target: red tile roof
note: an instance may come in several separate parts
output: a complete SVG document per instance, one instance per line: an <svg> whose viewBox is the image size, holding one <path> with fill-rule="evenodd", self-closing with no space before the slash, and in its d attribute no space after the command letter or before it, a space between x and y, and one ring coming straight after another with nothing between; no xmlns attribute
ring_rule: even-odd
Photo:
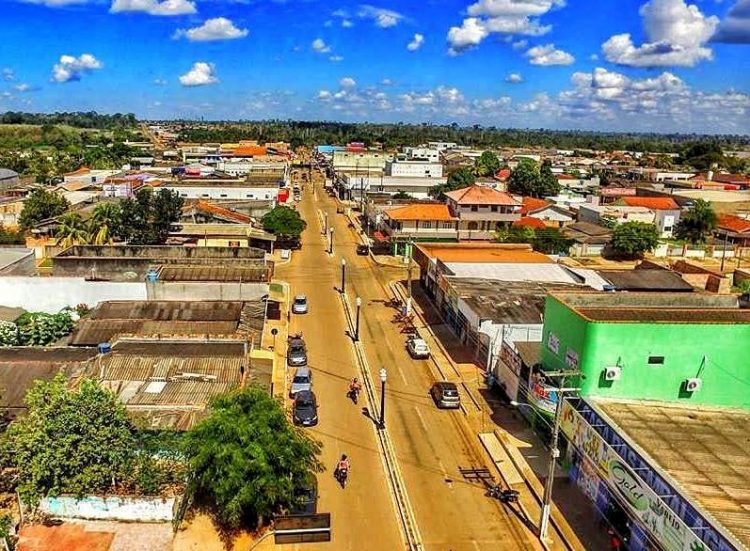
<svg viewBox="0 0 750 551"><path fill-rule="evenodd" d="M538 229L546 227L543 221L537 218L525 216L512 223L512 227L528 227Z"/></svg>
<svg viewBox="0 0 750 551"><path fill-rule="evenodd" d="M237 157L248 156L258 156L267 154L267 147L254 145L256 146L246 145L248 146L241 146L237 148L233 151L233 155Z"/></svg>
<svg viewBox="0 0 750 551"><path fill-rule="evenodd" d="M680 208L678 204L671 198L667 197L643 197L627 196L620 199L626 206L635 206L644 207L653 210L679 210Z"/></svg>
<svg viewBox="0 0 750 551"><path fill-rule="evenodd" d="M17 551L105 551L109 550L114 539L115 534L111 532L88 531L83 524L71 523L65 523L59 526L27 525L21 529L17 546Z"/></svg>
<svg viewBox="0 0 750 551"><path fill-rule="evenodd" d="M501 169L495 174L495 178L502 180L506 179L510 177L511 173L510 169L504 168L506 169Z"/></svg>
<svg viewBox="0 0 750 551"><path fill-rule="evenodd" d="M573 180L578 179L573 176L568 174L558 174L556 177L557 180Z"/></svg>
<svg viewBox="0 0 750 551"><path fill-rule="evenodd" d="M394 220L413 220L436 221L453 221L458 220L451 213L446 204L411 204L401 207L391 209L385 212L386 216Z"/></svg>
<svg viewBox="0 0 750 551"><path fill-rule="evenodd" d="M521 214L525 215L547 207L551 205L548 201L532 197L522 197L522 203Z"/></svg>
<svg viewBox="0 0 750 551"><path fill-rule="evenodd" d="M195 209L205 212L240 223L244 223L248 224L253 222L252 217L220 206L207 201L199 200L195 205Z"/></svg>
<svg viewBox="0 0 750 551"><path fill-rule="evenodd" d="M515 206L520 204L511 195L505 192L501 192L485 186L474 185L469 187L449 192L444 195L455 201L460 205L492 205Z"/></svg>
<svg viewBox="0 0 750 551"><path fill-rule="evenodd" d="M736 216L724 214L719 214L717 222L717 227L720 229L735 233L742 233L750 231L750 221Z"/></svg>
<svg viewBox="0 0 750 551"><path fill-rule="evenodd" d="M74 176L87 174L91 172L91 169L87 167L84 166L72 172L66 173L65 172L64 176Z"/></svg>

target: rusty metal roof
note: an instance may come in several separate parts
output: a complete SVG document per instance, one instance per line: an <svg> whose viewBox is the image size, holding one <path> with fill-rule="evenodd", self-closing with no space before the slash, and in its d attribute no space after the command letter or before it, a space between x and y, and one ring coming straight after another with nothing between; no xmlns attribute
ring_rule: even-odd
<svg viewBox="0 0 750 551"><path fill-rule="evenodd" d="M746 452L750 447L750 411L726 409L699 408L650 402L614 402L596 399L595 406L602 411L638 446L650 457L650 462L672 477L689 497L715 518L744 545L750 547L750 463Z"/></svg>
<svg viewBox="0 0 750 551"><path fill-rule="evenodd" d="M84 319L79 322L70 339L70 344L74 346L92 346L106 342L111 342L116 336L129 334L148 335L219 335L237 333L239 321L189 321L185 320L173 321L155 321L136 319L112 319L96 320Z"/></svg>
<svg viewBox="0 0 750 551"><path fill-rule="evenodd" d="M211 321L238 320L243 307L243 302L237 301L108 301L100 303L91 313L90 319L127 319L170 320Z"/></svg>
<svg viewBox="0 0 750 551"><path fill-rule="evenodd" d="M268 282L270 278L270 271L267 267L261 266L257 267L251 266L211 266L195 265L185 266L169 265L162 268L159 272L159 280L164 281L200 281L223 282Z"/></svg>

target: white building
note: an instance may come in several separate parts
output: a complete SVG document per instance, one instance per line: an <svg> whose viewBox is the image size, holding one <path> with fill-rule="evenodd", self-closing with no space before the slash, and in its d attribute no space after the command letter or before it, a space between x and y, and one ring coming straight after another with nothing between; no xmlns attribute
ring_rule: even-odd
<svg viewBox="0 0 750 551"><path fill-rule="evenodd" d="M451 149L455 149L458 145L457 143L453 142L428 142L427 146L431 149L435 149L441 152L445 150Z"/></svg>
<svg viewBox="0 0 750 551"><path fill-rule="evenodd" d="M273 182L257 183L252 183L244 181L228 180L181 180L160 184L159 189L167 189L177 192L182 198L189 199L232 200L265 201L278 201L279 186Z"/></svg>
<svg viewBox="0 0 750 551"><path fill-rule="evenodd" d="M352 199L359 200L364 194L375 193L394 195L400 192L405 193L415 199L428 199L430 190L437 185L445 184L447 179L443 177L439 178L409 177L373 176L346 174L342 178L342 187Z"/></svg>
<svg viewBox="0 0 750 551"><path fill-rule="evenodd" d="M373 173L382 172L385 167L386 161L390 160L391 156L385 153L378 151L334 151L332 158L332 168L338 173L345 172L360 173Z"/></svg>
<svg viewBox="0 0 750 551"><path fill-rule="evenodd" d="M644 207L635 206L595 205L584 204L580 206L578 213L578 221L602 225L602 221L612 221L616 224L620 224L635 221L652 224L655 222L655 215L654 211Z"/></svg>
<svg viewBox="0 0 750 551"><path fill-rule="evenodd" d="M284 182L288 186L290 179L290 173L289 164L285 162L260 162L237 160L222 160L215 165L217 170L236 177L258 174L278 174L279 180Z"/></svg>
<svg viewBox="0 0 750 551"><path fill-rule="evenodd" d="M440 163L440 151L435 148L413 147L406 147L404 150L404 154L408 160L422 160L434 163Z"/></svg>
<svg viewBox="0 0 750 551"><path fill-rule="evenodd" d="M80 184L101 184L108 178L121 172L121 170L93 170L86 167L83 167L71 173L64 174L63 179L65 184L69 184L73 183Z"/></svg>
<svg viewBox="0 0 750 551"><path fill-rule="evenodd" d="M397 160L399 161L387 161L385 165L385 176L402 177L439 178L443 176L443 168L442 164L438 162L418 161L414 160L406 161Z"/></svg>

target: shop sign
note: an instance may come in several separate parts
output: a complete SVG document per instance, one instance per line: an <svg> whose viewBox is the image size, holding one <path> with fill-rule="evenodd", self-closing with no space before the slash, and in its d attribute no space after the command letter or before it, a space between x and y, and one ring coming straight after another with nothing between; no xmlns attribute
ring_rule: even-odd
<svg viewBox="0 0 750 551"><path fill-rule="evenodd" d="M631 468L619 456L573 407L565 401L561 418L561 430L596 467L601 477L608 482L609 486L619 494L626 506L632 513L667 551L708 551L706 545L687 526Z"/></svg>
<svg viewBox="0 0 750 551"><path fill-rule="evenodd" d="M553 333L549 333L548 340L547 344L549 349L556 354L559 352L559 338Z"/></svg>
<svg viewBox="0 0 750 551"><path fill-rule="evenodd" d="M558 397L554 388L544 384L538 380L532 380L530 388L529 398L530 404L543 413L551 415L554 415L556 410Z"/></svg>
<svg viewBox="0 0 750 551"><path fill-rule="evenodd" d="M574 350L569 347L566 351L565 361L568 366L574 369L578 369L579 358L578 353Z"/></svg>

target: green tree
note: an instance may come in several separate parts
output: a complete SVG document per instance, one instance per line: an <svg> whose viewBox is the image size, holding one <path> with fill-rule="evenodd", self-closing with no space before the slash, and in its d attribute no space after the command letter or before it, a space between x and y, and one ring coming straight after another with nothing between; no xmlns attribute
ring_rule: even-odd
<svg viewBox="0 0 750 551"><path fill-rule="evenodd" d="M123 200L120 205L120 233L128 242L138 245L157 245L165 242L173 225L179 221L184 201L178 193L165 189L161 189L154 193L152 188L144 187L137 191L135 197Z"/></svg>
<svg viewBox="0 0 750 551"><path fill-rule="evenodd" d="M262 217L261 221L265 230L278 236L290 237L295 238L299 237L306 227L306 222L302 219L297 211L287 206L278 205Z"/></svg>
<svg viewBox="0 0 750 551"><path fill-rule="evenodd" d="M450 173L445 184L441 184L434 187L429 192L431 196L440 200L444 200L445 196L445 193L459 189L462 189L474 185L476 181L476 177L473 171L468 168L461 168Z"/></svg>
<svg viewBox="0 0 750 551"><path fill-rule="evenodd" d="M68 210L70 205L64 197L54 192L43 189L36 189L25 199L23 209L19 217L19 226L24 230L29 230L37 224L45 220L59 216Z"/></svg>
<svg viewBox="0 0 750 551"><path fill-rule="evenodd" d="M490 151L484 151L476 160L474 170L477 176L483 177L486 176L492 176L497 173L501 166L500 161L495 153Z"/></svg>
<svg viewBox="0 0 750 551"><path fill-rule="evenodd" d="M0 222L0 245L5 245L24 244L25 240L23 232L16 230L5 228Z"/></svg>
<svg viewBox="0 0 750 551"><path fill-rule="evenodd" d="M322 466L316 458L320 451L320 444L291 424L281 403L273 398L264 390L254 385L218 397L211 402L211 414L186 434L185 451L192 474L193 490L197 496L212 504L221 523L236 529L245 522L253 526L294 502L295 489L309 482L312 473L322 471Z"/></svg>
<svg viewBox="0 0 750 551"><path fill-rule="evenodd" d="M87 243L90 237L89 228L87 224L78 212L68 212L63 214L58 218L59 226L56 232L57 245L66 248L79 244Z"/></svg>
<svg viewBox="0 0 750 551"><path fill-rule="evenodd" d="M659 234L656 225L637 221L632 221L618 225L613 232L612 245L615 251L620 254L629 257L641 257L643 253L651 251L657 247L659 242Z"/></svg>
<svg viewBox="0 0 750 551"><path fill-rule="evenodd" d="M704 244L707 238L715 228L717 224L717 216L711 205L708 201L697 199L691 209L682 215L675 228L675 238L694 244Z"/></svg>
<svg viewBox="0 0 750 551"><path fill-rule="evenodd" d="M560 191L561 187L557 179L551 169L551 163L549 160L545 160L542 164L540 171L539 188L537 197L545 197L557 195Z"/></svg>
<svg viewBox="0 0 750 551"><path fill-rule="evenodd" d="M96 245L102 245L112 243L113 239L122 234L122 226L121 222L122 218L121 208L119 204L115 203L105 202L97 205L94 209L91 217L88 222L88 227L91 237L91 241Z"/></svg>
<svg viewBox="0 0 750 551"><path fill-rule="evenodd" d="M2 446L7 461L17 470L20 495L34 505L44 496L71 493L79 496L110 491L121 481L130 475L136 452L133 426L127 417L124 408L113 394L90 379L83 379L76 390L68 389L63 374L50 381L36 381L24 399L28 407L28 414L12 423L3 437Z"/></svg>
<svg viewBox="0 0 750 551"><path fill-rule="evenodd" d="M531 243L535 237L534 229L527 226L513 226L511 227L498 230L495 234L495 241L502 243Z"/></svg>
<svg viewBox="0 0 750 551"><path fill-rule="evenodd" d="M515 169L513 169L508 180L508 191L524 196L540 197L544 195L541 182L541 173L538 164L531 159L521 159Z"/></svg>
<svg viewBox="0 0 750 551"><path fill-rule="evenodd" d="M567 254L574 241L564 236L562 232L557 228L540 228L535 231L534 239L531 242L534 250L547 254Z"/></svg>

